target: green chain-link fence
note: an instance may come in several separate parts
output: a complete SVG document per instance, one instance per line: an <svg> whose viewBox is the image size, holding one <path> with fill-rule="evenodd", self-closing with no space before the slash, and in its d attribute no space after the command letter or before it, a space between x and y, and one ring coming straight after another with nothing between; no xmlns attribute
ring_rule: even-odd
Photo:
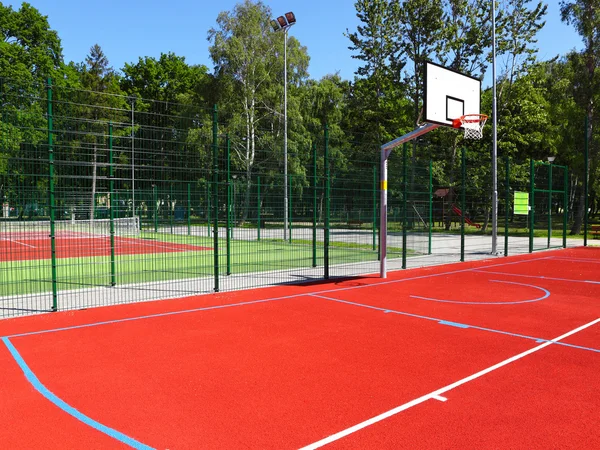
<svg viewBox="0 0 600 450"><path fill-rule="evenodd" d="M324 128L292 143L289 176L284 179L281 133L275 116L272 126L262 126L249 135L240 133L239 118L225 111L221 120L216 107L168 103L53 86L23 86L0 79L0 194L2 201L0 219L0 316L167 298L266 285L378 273L381 255L379 145L361 136L347 137L343 130ZM462 148L447 149L445 159L432 159L433 147L424 140L391 153L389 161L387 254L391 269L490 257L491 174L481 170L481 159L475 160ZM507 161L499 186L499 251L511 254L566 245L567 168L550 164ZM524 211L515 206L515 199L529 196Z"/></svg>

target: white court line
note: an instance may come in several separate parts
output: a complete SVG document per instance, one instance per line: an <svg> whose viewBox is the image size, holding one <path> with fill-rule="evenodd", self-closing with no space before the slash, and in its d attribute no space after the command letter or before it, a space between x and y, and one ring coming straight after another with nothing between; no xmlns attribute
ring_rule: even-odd
<svg viewBox="0 0 600 450"><path fill-rule="evenodd" d="M448 398L440 396L436 395L437 396L432 396L433 399L443 402L446 402Z"/></svg>
<svg viewBox="0 0 600 450"><path fill-rule="evenodd" d="M27 247L34 248L38 248L35 246L23 243L13 239L4 238L0 238L0 240L9 242L13 242Z"/></svg>
<svg viewBox="0 0 600 450"><path fill-rule="evenodd" d="M405 282L423 279L470 272L492 267L502 267L510 265L521 264L526 262L530 262L550 259L550 257L541 257L539 258L534 258L526 260L516 261L496 264L474 268L460 269L451 271L428 274L392 280L386 279L386 281L381 281L369 284L358 286L352 286L319 291L314 293L320 294L336 292L355 289L361 289ZM423 267L421 268L409 269L412 270L424 269ZM335 278L344 278L343 276ZM463 263L454 263L457 264L465 264Z"/></svg>
<svg viewBox="0 0 600 450"><path fill-rule="evenodd" d="M410 408L431 399L438 399L442 394L471 381L522 358L540 350L550 345L600 322L600 318L581 326L547 342L505 360L492 366L460 380L388 411L358 424L302 448L299 450L313 450L336 441L340 439Z"/></svg>
<svg viewBox="0 0 600 450"><path fill-rule="evenodd" d="M530 275L509 273L490 271L479 269L471 269L471 271L475 272L493 274L498 275L513 276L520 277L533 278L554 281L560 281L578 283L596 284L600 284L600 281L588 280L579 280L569 279L554 277L534 275Z"/></svg>
<svg viewBox="0 0 600 450"><path fill-rule="evenodd" d="M575 258L560 257L552 257L553 260L558 260L574 262L580 262L591 263L600 264L600 262L596 259Z"/></svg>

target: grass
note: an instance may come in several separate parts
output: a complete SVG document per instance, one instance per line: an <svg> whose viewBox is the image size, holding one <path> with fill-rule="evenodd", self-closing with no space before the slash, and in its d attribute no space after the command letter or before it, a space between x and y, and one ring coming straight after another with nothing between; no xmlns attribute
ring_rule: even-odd
<svg viewBox="0 0 600 450"><path fill-rule="evenodd" d="M155 253L117 256L115 260L115 279L117 285L169 281L214 276L214 254L213 249L170 253ZM231 241L229 267L234 274L293 269L311 268L313 262L312 241L296 240L291 244L275 239L264 239L260 241ZM5 261L0 264L0 296L12 296L52 291L51 260ZM57 284L59 291L87 287L108 287L112 280L110 256L65 258L57 260ZM371 261L376 261L378 256L371 246L354 243L331 242L329 256L331 265ZM144 232L139 237L145 241L193 245L201 247L213 247L213 241L207 237ZM219 273L225 275L228 269L225 239L219 239ZM323 248L318 246L316 253L317 265L323 266Z"/></svg>

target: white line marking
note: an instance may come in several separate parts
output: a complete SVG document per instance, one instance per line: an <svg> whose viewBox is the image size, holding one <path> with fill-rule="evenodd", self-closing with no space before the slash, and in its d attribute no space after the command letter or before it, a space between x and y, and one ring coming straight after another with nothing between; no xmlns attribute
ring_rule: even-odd
<svg viewBox="0 0 600 450"><path fill-rule="evenodd" d="M596 260L597 259L577 258L558 257L554 257L551 259L556 260L574 262L585 262L589 263L600 264L600 261Z"/></svg>
<svg viewBox="0 0 600 450"><path fill-rule="evenodd" d="M431 397L434 399L442 402L446 402L448 398L436 395Z"/></svg>
<svg viewBox="0 0 600 450"><path fill-rule="evenodd" d="M32 245L26 244L22 242L20 242L14 239L2 238L0 238L0 240L9 242L13 242L21 245L33 248L37 248L37 247Z"/></svg>
<svg viewBox="0 0 600 450"><path fill-rule="evenodd" d="M479 269L470 269L474 272L486 273L491 274L511 276L540 279L554 281L561 281L568 282L579 283L600 284L600 281L586 280L580 280L560 278L556 277L543 276L520 274L499 272L483 270Z"/></svg>
<svg viewBox="0 0 600 450"><path fill-rule="evenodd" d="M514 356L465 378L399 406L386 412L332 435L307 446L301 448L300 450L313 450L336 441L360 430L390 417L430 399L435 399L442 394L502 367L542 349L552 344L581 331L600 322L600 318L581 326L562 335L531 349Z"/></svg>

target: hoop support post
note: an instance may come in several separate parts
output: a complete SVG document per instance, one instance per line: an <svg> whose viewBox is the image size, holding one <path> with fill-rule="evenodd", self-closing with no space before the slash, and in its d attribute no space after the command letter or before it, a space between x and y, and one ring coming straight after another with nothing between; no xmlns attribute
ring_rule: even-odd
<svg viewBox="0 0 600 450"><path fill-rule="evenodd" d="M388 158L391 152L394 148L399 146L431 131L439 127L439 124L427 123L418 128L381 146L380 188L380 278L387 278L387 187L388 181L387 172Z"/></svg>

